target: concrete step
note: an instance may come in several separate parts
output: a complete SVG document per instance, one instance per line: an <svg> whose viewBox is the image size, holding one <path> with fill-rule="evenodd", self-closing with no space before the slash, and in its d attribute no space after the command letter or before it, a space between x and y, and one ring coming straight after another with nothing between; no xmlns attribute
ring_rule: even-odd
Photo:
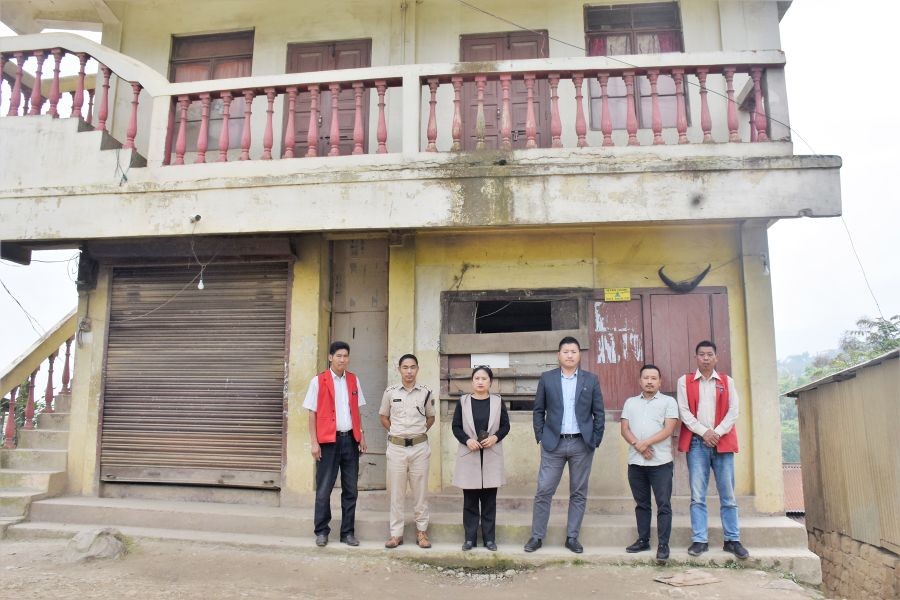
<svg viewBox="0 0 900 600"><path fill-rule="evenodd" d="M587 501L586 514L627 515L634 515L634 499L630 496L590 496ZM532 511L534 491L508 491L501 488L497 500L498 511ZM428 496L430 509L434 512L455 511L462 506L462 490L451 488ZM387 492L379 490L359 493L357 510L382 510L390 504ZM674 514L689 514L690 496L673 496L671 501ZM740 515L755 515L754 500L750 495L737 498ZM565 493L555 495L552 501L552 512L567 510L569 498ZM710 515L719 515L719 502L717 496L709 496L707 503ZM332 505L339 505L340 490L336 489L332 495ZM311 496L304 499L304 506L311 508L315 499ZM406 506L408 512L413 511L413 503L408 494Z"/></svg>
<svg viewBox="0 0 900 600"><path fill-rule="evenodd" d="M68 442L68 431L39 428L27 430L23 429L19 431L17 447L24 449L45 449L66 450Z"/></svg>
<svg viewBox="0 0 900 600"><path fill-rule="evenodd" d="M37 425L38 429L57 430L63 430L68 431L70 423L70 414L67 412L60 412L59 411L52 413L41 413L37 418Z"/></svg>
<svg viewBox="0 0 900 600"><path fill-rule="evenodd" d="M0 468L21 469L56 470L66 470L67 450L24 449L4 450L0 450Z"/></svg>
<svg viewBox="0 0 900 600"><path fill-rule="evenodd" d="M309 508L281 508L213 503L86 497L63 497L38 501L31 505L30 520L65 523L106 523L111 525L251 534L304 536L311 535L313 513ZM747 516L741 519L743 543L751 548L773 548L806 547L807 537L804 526L785 517ZM586 545L624 547L634 541L636 534L633 515L587 515L582 527L580 540ZM497 543L524 544L531 534L531 510L498 510ZM430 531L435 541L462 544L461 501L455 511L431 512ZM358 537L366 539L379 539L387 535L388 514L384 506L381 511L357 510L356 530ZM690 543L691 533L689 516L675 515L670 545L687 548ZM549 543L560 544L565 540L565 511L557 511L551 515L547 538ZM710 545L720 547L723 537L718 518L710 518ZM407 514L406 536L411 540L416 536L411 514ZM332 502L335 520L331 527L337 532L340 512L339 503Z"/></svg>
<svg viewBox="0 0 900 600"><path fill-rule="evenodd" d="M534 553L524 553L521 543L499 542L499 550L495 554L480 547L463 553L457 543L434 541L433 549L423 550L410 543L389 551L383 548L384 536L371 539L363 538L360 547L350 548L341 544L332 536L331 543L325 548L316 548L312 536L308 532L302 535L234 533L188 529L155 528L115 525L124 535L136 539L156 539L220 545L290 549L321 553L352 555L382 555L387 552L396 557L442 565L447 568L478 568L504 561L533 566L577 560L594 564L655 564L653 552L626 554L622 548L613 546L585 546L585 553L576 556L559 545L548 545ZM750 558L740 564L749 568L770 568L793 574L800 581L815 585L821 584L821 571L819 558L804 547L793 548L758 548L753 550ZM81 531L112 525L106 522L71 524L33 521L9 524L6 534L11 539L69 538ZM734 556L715 548L700 557L690 557L684 548L672 546L669 565L681 565L721 567L735 562Z"/></svg>
<svg viewBox="0 0 900 600"><path fill-rule="evenodd" d="M69 413L71 408L71 392L58 392L54 399L53 406L54 413L55 412Z"/></svg>
<svg viewBox="0 0 900 600"><path fill-rule="evenodd" d="M0 469L0 490L12 488L19 488L43 490L50 496L60 495L64 490L66 482L66 471L52 470L8 469Z"/></svg>
<svg viewBox="0 0 900 600"><path fill-rule="evenodd" d="M9 488L0 490L0 517L21 517L25 515L29 505L34 499L39 498L46 497L46 493L38 489Z"/></svg>

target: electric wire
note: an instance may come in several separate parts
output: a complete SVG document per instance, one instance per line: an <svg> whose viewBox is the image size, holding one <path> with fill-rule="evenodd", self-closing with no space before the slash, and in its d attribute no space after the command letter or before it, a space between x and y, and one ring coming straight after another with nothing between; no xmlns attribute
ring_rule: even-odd
<svg viewBox="0 0 900 600"><path fill-rule="evenodd" d="M11 291L2 279L0 279L0 284L6 292L18 306L25 315L29 324L38 335L43 335L45 330L38 320L31 314Z"/></svg>

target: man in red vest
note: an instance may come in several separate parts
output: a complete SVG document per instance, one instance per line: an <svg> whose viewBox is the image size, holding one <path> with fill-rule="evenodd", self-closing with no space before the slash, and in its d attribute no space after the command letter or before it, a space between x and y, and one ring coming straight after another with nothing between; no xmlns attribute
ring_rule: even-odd
<svg viewBox="0 0 900 600"><path fill-rule="evenodd" d="M355 514L360 453L366 453L366 445L360 417L360 407L366 403L358 377L346 370L349 363L349 344L341 341L331 342L328 357L330 368L311 379L303 405L309 412L309 429L311 453L316 462L316 494L314 514L314 529L317 546L322 547L327 544L330 531L331 512L330 499L339 470L341 477L341 506L342 512L340 541L351 546L358 546L359 542L355 536Z"/></svg>
<svg viewBox="0 0 900 600"><path fill-rule="evenodd" d="M734 455L738 450L737 432L735 426L739 413L739 398L733 379L727 375L717 373L715 369L717 362L716 347L713 342L705 340L696 345L695 354L698 369L679 378L677 385L677 400L682 423L679 439L679 450L687 453L687 459L691 491L690 511L692 530L692 543L687 552L692 556L698 556L708 550L708 533L706 500L710 470L714 471L720 504L720 515L724 532L723 550L731 553L740 559L746 559L750 553L741 545L737 506L734 494Z"/></svg>

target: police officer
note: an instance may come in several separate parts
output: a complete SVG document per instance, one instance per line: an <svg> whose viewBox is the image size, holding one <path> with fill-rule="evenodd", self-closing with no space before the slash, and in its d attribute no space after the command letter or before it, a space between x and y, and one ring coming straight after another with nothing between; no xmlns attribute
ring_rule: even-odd
<svg viewBox="0 0 900 600"><path fill-rule="evenodd" d="M411 354L404 354L397 363L402 385L389 386L385 391L379 412L381 423L388 432L387 457L387 482L390 495L390 538L385 544L385 548L395 548L403 543L405 496L408 482L412 492L417 533L417 545L422 548L431 548L427 533L429 514L426 496L430 457L431 453L426 432L435 422L434 402L431 391L425 386L416 383L419 366L417 358Z"/></svg>

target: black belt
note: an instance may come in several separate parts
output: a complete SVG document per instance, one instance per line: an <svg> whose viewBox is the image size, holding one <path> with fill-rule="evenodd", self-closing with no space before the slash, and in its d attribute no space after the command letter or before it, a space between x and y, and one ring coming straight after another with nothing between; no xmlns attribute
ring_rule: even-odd
<svg viewBox="0 0 900 600"><path fill-rule="evenodd" d="M575 433L573 434L560 434L560 439L569 439L582 438L582 434L580 433Z"/></svg>
<svg viewBox="0 0 900 600"><path fill-rule="evenodd" d="M338 431L336 432L336 436L349 436L353 434L353 430L349 430L347 431Z"/></svg>

